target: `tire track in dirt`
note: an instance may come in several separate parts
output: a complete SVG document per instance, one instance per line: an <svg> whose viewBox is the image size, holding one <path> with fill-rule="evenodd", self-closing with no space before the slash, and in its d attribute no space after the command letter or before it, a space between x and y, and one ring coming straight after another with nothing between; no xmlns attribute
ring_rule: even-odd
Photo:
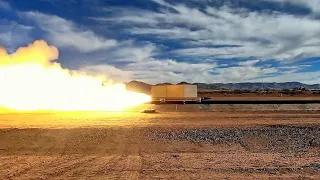
<svg viewBox="0 0 320 180"><path fill-rule="evenodd" d="M88 161L91 157L76 157L66 156L58 157L60 156L56 156L50 160L46 159L43 163L42 161L37 167L37 162L36 162L32 164L36 164L31 168L27 169L24 171L15 175L14 177L18 179L29 179L30 177L34 178L45 179L49 179L52 177L59 176L59 174L63 174L66 171L74 166L76 166L80 163Z"/></svg>
<svg viewBox="0 0 320 180"><path fill-rule="evenodd" d="M125 159L124 155L126 150L128 141L127 134L122 132L123 133L117 134L113 137L115 141L119 143L115 146L114 154L106 157L101 157L103 158L95 160L95 169L89 173L86 173L89 175L86 177L94 177L93 179L102 177L103 178L108 177L108 179L112 178L113 179L118 179L119 175L121 172L121 168L123 164Z"/></svg>
<svg viewBox="0 0 320 180"><path fill-rule="evenodd" d="M36 174L45 172L49 168L59 166L60 164L67 163L69 161L76 159L80 158L79 157L63 156L49 156L50 159L48 161L48 157L46 160L44 163L34 168L33 168L26 172L26 174Z"/></svg>
<svg viewBox="0 0 320 180"><path fill-rule="evenodd" d="M120 180L138 180L140 177L140 172L136 171L126 171L122 172L122 173L119 179Z"/></svg>
<svg viewBox="0 0 320 180"><path fill-rule="evenodd" d="M134 179L139 179L142 166L142 158L140 154L140 150L142 145L141 140L141 131L132 129L132 133L137 132L139 133L135 134L132 134L131 138L126 142L125 146L126 146L125 150L126 150L123 155L125 157L125 161L123 163L119 164L119 166L121 170L121 174L119 178L119 180L124 180L131 179L136 180Z"/></svg>
<svg viewBox="0 0 320 180"><path fill-rule="evenodd" d="M72 160L65 163L60 164L56 167L50 168L46 170L45 175L51 177L57 177L62 175L76 167L81 166L81 164L85 164L95 158L93 157L80 157L82 158Z"/></svg>
<svg viewBox="0 0 320 180"><path fill-rule="evenodd" d="M134 179L139 179L140 175L140 173L142 165L142 159L140 155L130 155L126 157L126 161L123 165L122 173L119 179L121 180Z"/></svg>
<svg viewBox="0 0 320 180"><path fill-rule="evenodd" d="M9 168L0 173L0 178L11 179L63 179L78 178L83 177L90 178L99 176L104 178L105 177L110 177L110 174L113 174L119 170L114 169L118 163L121 156L117 155L112 155L110 156L104 156L100 157L94 156L79 157L75 156L54 156L56 157L48 156L39 157L35 156L31 156L24 162L19 163L13 167L9 167ZM115 178L119 177L120 172L117 172L118 175L113 177Z"/></svg>
<svg viewBox="0 0 320 180"><path fill-rule="evenodd" d="M123 161L123 156L116 154L118 155L113 155L102 157L97 158L94 164L95 167L87 172L85 173L87 178L96 179L118 179L120 173L118 167L118 163Z"/></svg>
<svg viewBox="0 0 320 180"><path fill-rule="evenodd" d="M49 161L51 162L56 158L52 157L44 157L30 156L32 157L28 157L27 160L22 163L19 163L17 166L13 167L10 168L10 172L9 179L16 178L20 179L20 176L27 174L27 172L31 170L36 167L40 166L43 164L44 164Z"/></svg>
<svg viewBox="0 0 320 180"><path fill-rule="evenodd" d="M108 166L112 166L117 163L117 162L120 158L120 156L116 155L111 155L109 156L105 156L97 157L97 156L92 159L92 161L87 162L81 166L77 167L74 168L63 175L65 177L81 177L85 176L89 178L97 176L108 172L106 171L111 168Z"/></svg>
<svg viewBox="0 0 320 180"><path fill-rule="evenodd" d="M62 167L58 168L58 171L54 171L53 173L50 173L51 176L56 177L62 178L69 177L67 178L78 176L76 175L81 175L81 172L86 172L86 170L90 169L89 165L91 165L91 167L94 167L92 163L93 162L95 161L96 157L94 156L87 156L80 159L74 161L70 163L64 164L63 163Z"/></svg>

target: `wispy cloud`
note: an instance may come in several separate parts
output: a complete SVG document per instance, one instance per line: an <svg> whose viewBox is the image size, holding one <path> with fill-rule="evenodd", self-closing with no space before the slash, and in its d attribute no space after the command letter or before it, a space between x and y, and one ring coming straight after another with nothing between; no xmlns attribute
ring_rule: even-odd
<svg viewBox="0 0 320 180"><path fill-rule="evenodd" d="M149 83L170 82L176 83L181 81L196 82L234 82L261 81L262 77L267 81L299 81L311 83L320 82L319 73L305 71L315 71L315 65L310 65L308 58L320 57L320 20L316 17L319 2L315 0L302 1L294 0L261 0L261 2L275 4L284 2L311 9L313 13L305 14L282 12L279 8L273 12L271 7L266 11L235 6L234 0L224 1L220 0L208 1L209 0L186 1L152 0L146 1L147 5L143 6L134 4L117 6L109 5L107 1L93 1L85 0L92 17L87 17L88 13L83 14L79 11L80 18L76 20L71 16L54 15L54 9L47 15L43 9L38 13L37 8L18 13L20 18L16 21L0 21L0 41L2 45L15 47L22 43L29 43L39 37L48 40L50 44L57 46L62 52L59 61L66 67L83 71L92 74L104 75L116 81L129 81L133 79L144 81ZM44 3L54 7L71 6L77 1L49 0L43 0L51 3ZM13 8L6 1L0 0L0 9L9 9L13 12ZM92 12L100 7L100 12Z"/></svg>
<svg viewBox="0 0 320 180"><path fill-rule="evenodd" d="M299 5L303 5L309 8L315 13L320 13L320 1L318 0L266 0L269 1L283 3L290 3Z"/></svg>
<svg viewBox="0 0 320 180"><path fill-rule="evenodd" d="M112 39L107 39L101 36L96 35L93 31L89 30L80 29L72 22L57 16L53 15L49 15L38 12L25 12L20 14L25 18L33 20L41 29L47 33L47 38L53 42L53 43L59 47L71 47L76 49L82 52L92 52L103 49L107 49L116 46L118 42Z"/></svg>
<svg viewBox="0 0 320 180"><path fill-rule="evenodd" d="M174 60L170 59L155 59L151 57L149 53L144 53L144 58L141 62L141 59L136 57L129 54L126 55L126 59L131 57L130 61L123 65L118 68L112 67L109 65L102 65L104 64L86 66L80 69L94 74L95 73L105 73L114 79L123 81L133 79L144 81L149 83L168 82L175 82L175 83L183 81L196 82L209 82L213 80L209 72L214 69L217 65L214 63L201 63L195 64L183 62L178 62ZM115 51L114 54L121 54L121 51Z"/></svg>
<svg viewBox="0 0 320 180"><path fill-rule="evenodd" d="M209 64L203 63L194 64L183 62L178 62L175 60L157 59L153 58L159 51L155 45L149 43L141 45L136 44L134 41L125 41L111 40L100 37L93 33L92 31L78 29L75 23L53 15L49 15L37 12L24 12L25 17L34 21L41 29L47 33L47 37L55 45L62 48L67 47L72 47L84 53L89 52L95 52L97 58L88 60L90 64L80 67L80 70L92 74L103 74L112 79L118 81L123 81L131 79L137 79L152 83L158 82L159 78L164 81L177 82L185 80L194 81L196 79L201 80L206 76L206 81L210 81L211 78L208 71L216 66L213 62Z"/></svg>
<svg viewBox="0 0 320 180"><path fill-rule="evenodd" d="M253 56L263 60L269 59L286 60L297 60L320 55L318 48L320 45L320 38L316 35L320 33L320 21L309 17L301 17L283 13L268 13L250 12L243 9L231 9L226 6L219 8L207 6L205 8L189 7L183 4L178 4L172 5L165 1L161 0L156 1L157 4L173 9L175 11L162 9L161 12L157 12L132 10L128 12L125 10L119 10L113 18L108 18L109 22L113 20L113 23L129 23L131 27L126 30L133 35L144 35L156 36L163 39L179 39L181 43L202 46L225 44L236 45L240 47L228 47L216 49L205 47L196 47L188 49L174 50L181 55L202 56L211 56L219 58L232 57L249 57Z"/></svg>
<svg viewBox="0 0 320 180"><path fill-rule="evenodd" d="M11 10L11 5L9 3L2 0L0 0L0 9L3 8L1 9Z"/></svg>
<svg viewBox="0 0 320 180"><path fill-rule="evenodd" d="M231 82L243 82L260 77L266 75L273 74L271 73L276 73L279 71L275 68L264 68L253 66L237 66L239 67L235 67L223 68L217 69L218 74L217 77L220 81Z"/></svg>
<svg viewBox="0 0 320 180"><path fill-rule="evenodd" d="M131 72L130 71L126 71L115 67L111 65L106 64L102 64L100 65L93 65L85 66L79 69L80 71L95 75L105 75L106 78L113 81L118 82L126 82L129 80L134 78Z"/></svg>
<svg viewBox="0 0 320 180"><path fill-rule="evenodd" d="M154 52L159 50L156 47L149 49L150 54L145 51L138 51L139 56L129 56L132 47L113 52L115 59L122 60L129 63L120 67L124 74L130 74L130 77L148 82L162 82L166 81L173 82L185 81L196 82L242 82L259 80L262 76L266 76L281 81L285 79L285 74L288 73L296 74L301 68L283 69L275 67L267 67L263 65L256 65L264 62L269 59L274 59L280 61L288 61L297 60L320 55L320 52L317 50L320 45L320 40L317 36L320 31L320 25L319 21L310 17L301 17L284 13L276 12L251 12L244 9L232 9L226 6L220 7L210 7L206 2L204 8L195 7L191 7L181 3L176 3L172 4L168 1L160 0L152 0L161 7L157 12L138 8L119 8L113 9L109 7L108 12L114 16L100 17L90 18L100 23L117 24L125 28L124 32L134 36L146 36L159 38L163 40L173 40L189 47L188 48L178 49L170 49L170 53L189 58L200 59L240 58L249 59L256 58L262 60L251 60L239 62L230 67L230 63L226 62L226 66L222 67L214 63L212 64L200 60L195 64L188 62L179 62L173 59L158 59L154 58ZM167 52L157 52L157 54L162 54Z"/></svg>
<svg viewBox="0 0 320 180"><path fill-rule="evenodd" d="M259 60L251 60L247 61L241 62L238 64L241 66L252 66L261 61Z"/></svg>
<svg viewBox="0 0 320 180"><path fill-rule="evenodd" d="M3 47L4 46L13 50L14 49L21 45L28 43L33 39L30 36L31 31L32 33L33 27L20 24L16 22L12 21L4 20L0 20L0 43Z"/></svg>
<svg viewBox="0 0 320 180"><path fill-rule="evenodd" d="M266 82L290 82L294 81L299 82L303 82L309 84L315 84L319 83L319 80L320 76L319 72L301 72L299 73L287 73L280 75L272 77L265 77L264 80ZM258 78L260 79L256 79L253 81L262 81L262 78Z"/></svg>

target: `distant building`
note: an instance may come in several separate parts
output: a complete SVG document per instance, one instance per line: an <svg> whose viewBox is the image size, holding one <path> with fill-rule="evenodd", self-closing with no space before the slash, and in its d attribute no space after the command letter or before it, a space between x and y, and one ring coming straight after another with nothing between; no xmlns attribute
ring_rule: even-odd
<svg viewBox="0 0 320 180"><path fill-rule="evenodd" d="M181 85L156 85L151 87L151 93L152 99L156 101L161 100L170 101L180 101L193 100L197 100L197 85L179 84Z"/></svg>

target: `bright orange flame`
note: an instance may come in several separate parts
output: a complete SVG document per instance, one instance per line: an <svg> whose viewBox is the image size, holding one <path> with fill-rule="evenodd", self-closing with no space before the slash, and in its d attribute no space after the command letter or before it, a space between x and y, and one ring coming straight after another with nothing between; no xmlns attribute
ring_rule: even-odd
<svg viewBox="0 0 320 180"><path fill-rule="evenodd" d="M127 91L124 84L111 84L101 87L102 77L95 77L86 75L78 72L74 72L61 68L60 64L51 61L58 58L58 52L57 48L50 46L44 41L36 41L27 47L20 48L14 53L9 55L4 48L0 48L0 106L8 109L23 110L55 110L59 111L88 110L120 110L147 102L151 100L150 96L144 94Z"/></svg>

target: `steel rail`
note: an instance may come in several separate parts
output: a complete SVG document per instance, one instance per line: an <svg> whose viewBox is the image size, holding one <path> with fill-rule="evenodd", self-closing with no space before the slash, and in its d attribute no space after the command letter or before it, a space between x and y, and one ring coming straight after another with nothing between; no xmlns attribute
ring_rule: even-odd
<svg viewBox="0 0 320 180"><path fill-rule="evenodd" d="M153 101L145 103L147 104L154 104L159 105L164 104L320 104L320 99L318 100L208 100L196 101L178 100L180 101L175 100L169 101L171 100L163 101Z"/></svg>

